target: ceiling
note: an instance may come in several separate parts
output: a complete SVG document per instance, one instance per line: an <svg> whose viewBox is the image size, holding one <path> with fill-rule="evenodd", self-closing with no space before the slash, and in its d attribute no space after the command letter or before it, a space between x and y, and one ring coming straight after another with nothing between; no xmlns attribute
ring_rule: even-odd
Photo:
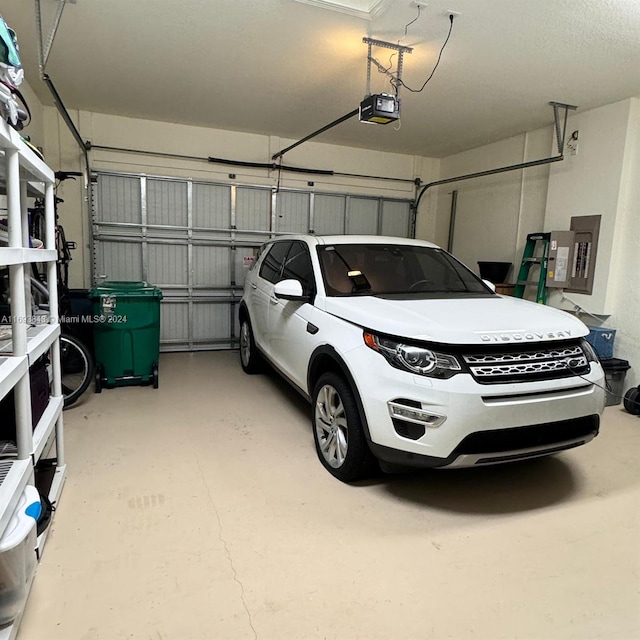
<svg viewBox="0 0 640 640"><path fill-rule="evenodd" d="M413 47L413 53L404 55L403 83L418 89L430 74L449 28L448 10L459 12L437 71L422 93L401 90L401 124L364 125L356 117L323 133L316 141L438 158L553 123L549 101L567 102L585 110L640 94L640 0L431 0L419 11L412 0L350 0L354 10L341 12L313 5L305 0L79 0L66 5L46 69L68 108L299 139L357 108L366 91L367 46L361 40L366 36ZM38 73L34 2L3 2L2 16L17 33L27 79L44 104L53 103ZM392 91L387 76L373 69L371 88L374 93ZM45 37L58 4L56 0L41 0ZM374 49L373 54L386 67L398 60L389 49Z"/></svg>

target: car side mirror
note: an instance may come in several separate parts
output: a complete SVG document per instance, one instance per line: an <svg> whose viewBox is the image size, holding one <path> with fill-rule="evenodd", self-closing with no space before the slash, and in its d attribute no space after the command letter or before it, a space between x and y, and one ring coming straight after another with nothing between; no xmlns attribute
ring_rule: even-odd
<svg viewBox="0 0 640 640"><path fill-rule="evenodd" d="M496 291L496 285L489 281L490 280L482 279L483 282L491 291L495 293Z"/></svg>
<svg viewBox="0 0 640 640"><path fill-rule="evenodd" d="M292 279L279 281L274 287L274 293L276 297L287 300L308 302L310 297L303 294L302 284L298 280Z"/></svg>

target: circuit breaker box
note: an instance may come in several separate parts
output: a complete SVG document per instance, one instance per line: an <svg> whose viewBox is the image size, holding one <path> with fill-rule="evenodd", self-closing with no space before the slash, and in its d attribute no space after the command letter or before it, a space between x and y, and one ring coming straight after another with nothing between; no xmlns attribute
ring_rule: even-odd
<svg viewBox="0 0 640 640"><path fill-rule="evenodd" d="M580 216L572 217L570 228L574 233L574 253L572 261L572 270L570 286L565 289L569 292L591 294L593 289L599 232L601 218L600 214L591 216Z"/></svg>
<svg viewBox="0 0 640 640"><path fill-rule="evenodd" d="M574 231L552 231L551 233L547 266L547 271L546 286L550 288L566 288L570 286L573 269L574 241Z"/></svg>
<svg viewBox="0 0 640 640"><path fill-rule="evenodd" d="M591 294L593 289L599 230L601 215L592 216L576 216L571 218L571 229L567 231L551 231L547 268L546 287L551 288L562 288L569 292L587 294Z"/></svg>

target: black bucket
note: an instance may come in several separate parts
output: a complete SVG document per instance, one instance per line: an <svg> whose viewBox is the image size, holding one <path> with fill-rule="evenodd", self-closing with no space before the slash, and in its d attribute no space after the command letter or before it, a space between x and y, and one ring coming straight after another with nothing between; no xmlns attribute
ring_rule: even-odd
<svg viewBox="0 0 640 640"><path fill-rule="evenodd" d="M478 265L480 273L480 277L489 281L495 284L505 283L512 263L510 262L502 262L478 261Z"/></svg>

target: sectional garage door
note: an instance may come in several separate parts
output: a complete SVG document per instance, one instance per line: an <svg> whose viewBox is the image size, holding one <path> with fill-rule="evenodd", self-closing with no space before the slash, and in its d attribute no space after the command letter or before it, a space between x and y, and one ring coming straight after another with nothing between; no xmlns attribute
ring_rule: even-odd
<svg viewBox="0 0 640 640"><path fill-rule="evenodd" d="M164 296L161 306L161 348L165 351L232 348L237 346L237 305L241 296L246 272L258 247L268 239L283 233L350 234L377 234L408 237L410 229L410 201L361 196L285 190L276 193L270 188L126 174L97 172L92 194L93 215L92 238L94 284L103 280L145 280L161 288Z"/></svg>

